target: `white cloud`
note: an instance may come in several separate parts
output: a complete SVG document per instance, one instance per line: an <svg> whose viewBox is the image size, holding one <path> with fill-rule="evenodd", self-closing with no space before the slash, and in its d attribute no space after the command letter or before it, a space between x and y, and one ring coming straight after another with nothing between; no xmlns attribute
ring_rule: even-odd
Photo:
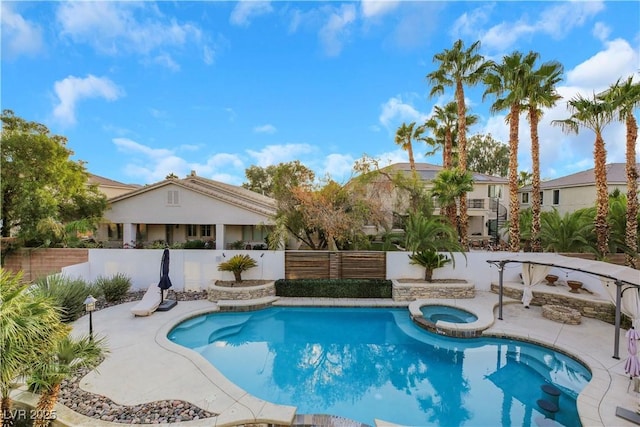
<svg viewBox="0 0 640 427"><path fill-rule="evenodd" d="M604 42L609 39L608 38L611 32L611 28L605 24L601 22L596 22L592 31L592 34L598 39L603 42Z"/></svg>
<svg viewBox="0 0 640 427"><path fill-rule="evenodd" d="M266 124L264 125L258 126L254 128L254 132L257 133L263 133L272 134L276 132L277 131L276 127L270 124Z"/></svg>
<svg viewBox="0 0 640 427"><path fill-rule="evenodd" d="M400 4L400 0L362 0L361 5L362 15L366 18L371 18L381 16L393 10Z"/></svg>
<svg viewBox="0 0 640 427"><path fill-rule="evenodd" d="M33 56L41 52L43 45L42 29L39 25L24 19L21 15L12 10L11 3L3 2L0 6L0 16L2 44L2 53L4 58L14 58L20 55L24 55Z"/></svg>
<svg viewBox="0 0 640 427"><path fill-rule="evenodd" d="M488 21L488 14L492 10L486 5L478 8L459 17L454 23L453 30L461 32L467 36L480 39L484 48L502 51L506 50L522 37L542 33L558 39L562 38L574 28L584 25L589 19L596 15L604 9L604 3L600 1L571 1L552 5L541 10L537 18L533 19L528 16L499 23L485 31L480 27Z"/></svg>
<svg viewBox="0 0 640 427"><path fill-rule="evenodd" d="M480 33L480 28L488 22L489 16L495 5L495 3L487 3L482 6L465 13L458 17L454 23L450 32L451 36L455 39L463 38L461 36L470 36L474 37Z"/></svg>
<svg viewBox="0 0 640 427"><path fill-rule="evenodd" d="M273 9L269 1L242 0L237 3L230 16L230 23L237 26L248 27L250 24L250 20L256 17L266 14L271 13Z"/></svg>
<svg viewBox="0 0 640 427"><path fill-rule="evenodd" d="M349 178L351 178L355 159L350 155L341 154L333 153L335 154L330 154L325 158L323 168L324 175L328 175L337 182L347 182Z"/></svg>
<svg viewBox="0 0 640 427"><path fill-rule="evenodd" d="M181 68L179 64L175 62L170 54L166 53L163 53L158 55L153 58L153 62L166 68L174 72L180 71Z"/></svg>
<svg viewBox="0 0 640 427"><path fill-rule="evenodd" d="M298 159L301 155L314 153L316 148L308 144L284 144L280 145L269 145L258 151L252 150L247 150L247 154L257 162L257 166L264 167L271 165L275 165L282 162L292 161Z"/></svg>
<svg viewBox="0 0 640 427"><path fill-rule="evenodd" d="M78 101L89 98L102 98L112 102L124 95L124 91L109 79L105 77L97 77L90 75L84 78L70 76L60 81L54 82L54 91L58 99L58 103L54 106L53 114L55 118L64 124L75 125L76 119L75 111Z"/></svg>
<svg viewBox="0 0 640 427"><path fill-rule="evenodd" d="M338 56L341 52L344 44L349 37L350 33L350 25L354 23L356 18L356 10L354 4L343 4L340 8L333 11L330 15L324 26L320 29L319 34L320 41L325 53L329 56Z"/></svg>
<svg viewBox="0 0 640 427"><path fill-rule="evenodd" d="M626 77L635 73L640 62L640 57L637 49L632 48L628 42L622 39L616 39L605 44L606 49L597 53L593 56L577 66L574 69L567 72L567 80L568 84L575 86L591 88L597 92L604 89L614 82L620 77Z"/></svg>
<svg viewBox="0 0 640 427"><path fill-rule="evenodd" d="M382 105L382 111L379 117L379 122L389 130L395 132L396 128L403 122L414 122L422 123L427 119L427 115L419 111L412 105L403 101L401 96L391 98Z"/></svg>
<svg viewBox="0 0 640 427"><path fill-rule="evenodd" d="M113 142L119 151L127 154L127 163L124 167L124 171L128 176L140 180L144 183L151 183L163 180L168 174L173 173L180 177L187 176L193 169L198 175L232 184L240 184L244 169L244 164L237 155L225 153L218 153L208 158L205 163L191 162L179 156L172 150L161 148L153 148L127 138L114 138ZM199 147L186 145L178 148L184 151L193 151Z"/></svg>
<svg viewBox="0 0 640 427"><path fill-rule="evenodd" d="M56 18L61 28L61 35L68 37L76 43L87 43L99 52L110 55L135 54L149 55L159 58L161 64L175 67L175 61L162 57L163 53L153 55L154 51L172 47L176 48L191 44L204 47L203 60L208 63L213 60L212 47L205 45L205 36L200 28L190 23L179 23L173 18L165 18L158 9L143 2L81 2L72 1L61 3L56 12Z"/></svg>

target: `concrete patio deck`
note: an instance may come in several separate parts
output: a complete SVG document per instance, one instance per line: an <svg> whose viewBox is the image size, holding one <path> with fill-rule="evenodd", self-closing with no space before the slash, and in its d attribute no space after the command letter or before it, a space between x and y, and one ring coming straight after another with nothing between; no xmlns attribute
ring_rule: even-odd
<svg viewBox="0 0 640 427"><path fill-rule="evenodd" d="M106 396L120 404L135 405L158 400L175 399L184 400L219 415L214 418L170 424L185 427L242 425L252 423L290 424L296 415L294 407L277 405L253 397L229 381L199 354L170 342L166 337L170 329L181 320L218 309L215 303L200 301L181 301L172 311L155 313L148 317L134 317L129 310L135 303L122 304L93 313L94 334L106 337L110 353L101 365L81 380L80 387L87 391ZM626 349L625 330L621 331L621 360L613 359L614 325L583 317L581 325L567 325L543 318L540 307L525 308L518 302L505 298L502 320L495 320L485 333L495 336L516 337L554 347L573 355L588 365L594 377L578 397L578 409L583 426L630 426L635 425L616 416L616 406L636 411L640 394L634 392L630 379L624 372ZM478 292L478 298L441 301L475 312L485 313L497 304L498 295L488 292ZM59 420L68 425L110 427L121 425L85 417L58 404L56 408ZM371 300L329 300L288 298L277 300L276 305L313 305L348 306L371 305ZM74 334L87 334L89 319L85 316L74 323ZM408 306L388 300L376 301L374 305L391 306ZM20 392L13 397L28 403L34 397Z"/></svg>

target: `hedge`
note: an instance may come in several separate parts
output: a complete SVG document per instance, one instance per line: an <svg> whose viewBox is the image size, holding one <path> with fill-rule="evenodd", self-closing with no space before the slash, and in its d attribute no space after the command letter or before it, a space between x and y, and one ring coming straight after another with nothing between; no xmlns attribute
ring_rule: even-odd
<svg viewBox="0 0 640 427"><path fill-rule="evenodd" d="M276 296L287 297L312 297L335 298L392 298L392 283L390 280L372 279L280 279L275 282Z"/></svg>

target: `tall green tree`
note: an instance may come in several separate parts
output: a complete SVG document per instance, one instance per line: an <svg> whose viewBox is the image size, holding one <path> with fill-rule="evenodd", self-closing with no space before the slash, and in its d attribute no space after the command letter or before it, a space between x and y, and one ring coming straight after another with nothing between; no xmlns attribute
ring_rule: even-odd
<svg viewBox="0 0 640 427"><path fill-rule="evenodd" d="M590 98L578 95L569 100L567 106L572 114L569 118L562 120L553 120L552 124L560 126L567 133L578 133L581 127L593 131L595 135L594 150L594 169L596 189L596 205L595 228L597 239L597 250L600 257L605 257L608 252L609 226L607 221L608 209L608 192L606 166L606 148L602 133L604 129L614 118L612 105L601 100L595 94Z"/></svg>
<svg viewBox="0 0 640 427"><path fill-rule="evenodd" d="M415 121L408 124L404 123L397 129L394 142L407 152L409 158L410 168L413 174L416 174L416 169L413 148L413 141L423 141L424 126L416 126Z"/></svg>
<svg viewBox="0 0 640 427"><path fill-rule="evenodd" d="M457 206L461 197L465 194L473 190L473 178L471 173L456 169L443 169L438 173L432 182L431 194L436 198L444 211L451 225L458 231L459 226L457 218L458 214L457 210Z"/></svg>
<svg viewBox="0 0 640 427"><path fill-rule="evenodd" d="M564 214L561 216L557 210L547 211L543 212L541 216L541 230L540 237L542 245L545 251L552 252L575 252L596 253L595 243L592 238L594 226L592 208L587 208Z"/></svg>
<svg viewBox="0 0 640 427"><path fill-rule="evenodd" d="M491 134L484 135L482 134L476 134L469 138L467 147L468 155L468 166L471 171L495 176L506 177L509 163L509 147L504 143L493 138Z"/></svg>
<svg viewBox="0 0 640 427"><path fill-rule="evenodd" d="M638 261L638 207L638 172L636 156L636 143L638 135L638 126L633 112L640 104L640 82L633 82L633 76L629 76L626 80L619 80L600 96L603 101L609 103L618 113L619 120L626 123L626 157L627 202L626 225L625 244L628 248L628 252L625 257L625 264L633 268L640 268Z"/></svg>
<svg viewBox="0 0 640 427"><path fill-rule="evenodd" d="M296 159L295 161L280 163L276 165L270 165L266 167L262 167L253 165L245 170L245 175L247 182L243 183L242 187L267 196L276 198L289 190L288 189L302 185L307 186L311 186L315 178L314 172Z"/></svg>
<svg viewBox="0 0 640 427"><path fill-rule="evenodd" d="M94 340L88 336L76 339L66 336L58 341L50 353L37 363L28 381L30 390L40 395L35 411L34 427L48 427L51 421L48 415L54 413L54 407L57 402L63 381L70 378L82 367L93 369L99 363L106 351L106 347L103 339Z"/></svg>
<svg viewBox="0 0 640 427"><path fill-rule="evenodd" d="M542 116L542 108L549 108L554 106L561 97L556 91L556 86L561 80L563 72L563 66L557 61L544 62L540 67L529 74L526 80L526 103L527 115L530 125L532 168L532 198L531 251L536 252L542 252L542 247L539 239L541 207L540 174L539 146L538 127L539 121Z"/></svg>
<svg viewBox="0 0 640 427"><path fill-rule="evenodd" d="M434 113L425 123L425 128L430 130L433 135L424 138L425 143L435 149L425 154L428 156L436 153L441 147L443 152L442 158L443 160L443 168L450 169L458 165L457 140L457 103L451 102L442 107L438 106L434 106ZM472 114L468 114L465 121L467 129L477 123L479 116Z"/></svg>
<svg viewBox="0 0 640 427"><path fill-rule="evenodd" d="M535 62L540 54L531 52L524 56L521 52L516 51L511 54L504 56L501 63L493 63L484 80L486 88L483 98L489 95L495 95L496 99L490 108L493 113L505 110L509 111L505 119L509 125L509 202L510 218L515 219L509 223L509 246L511 251L516 252L520 251L520 238L519 221L515 220L519 217L518 188L518 164L519 124L520 114L528 95L528 82L533 71Z"/></svg>
<svg viewBox="0 0 640 427"><path fill-rule="evenodd" d="M70 328L60 321L60 312L55 306L53 300L37 293L29 292L29 284L22 281L22 273L15 274L0 268L0 389L1 399L0 426L11 425L10 414L11 405L10 392L15 386L20 377L30 375L39 361L45 359L57 342L69 333Z"/></svg>
<svg viewBox="0 0 640 427"><path fill-rule="evenodd" d="M466 133L467 127L466 120L467 116L464 90L464 86L473 86L482 81L490 62L485 61L484 57L478 53L481 43L477 41L466 49L463 41L459 39L453 45L451 49L447 49L433 56L435 61L438 65L438 69L430 73L426 77L432 87L430 91L430 97L443 94L445 87L453 87L455 91L455 98L457 106L458 124L458 139L459 161L458 165L463 171L467 171L467 148ZM461 198L460 217L462 239L461 243L464 248L468 247L468 217L466 196Z"/></svg>
<svg viewBox="0 0 640 427"><path fill-rule="evenodd" d="M106 208L106 198L96 187L87 185L89 176L83 162L70 160L73 152L66 147L66 139L58 135L54 135L42 124L27 121L17 116L11 110L4 110L0 118L2 122L2 134L0 148L0 186L2 206L2 237L16 235L35 245L43 244L37 230L38 223L47 218L63 223L84 219L89 219L97 223Z"/></svg>

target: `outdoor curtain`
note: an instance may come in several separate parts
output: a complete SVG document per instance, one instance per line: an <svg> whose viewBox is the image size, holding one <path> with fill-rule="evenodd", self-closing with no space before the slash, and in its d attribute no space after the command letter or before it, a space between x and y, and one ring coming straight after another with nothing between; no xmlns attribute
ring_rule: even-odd
<svg viewBox="0 0 640 427"><path fill-rule="evenodd" d="M550 270L550 266L540 265L536 265L528 263L522 263L522 276L524 287L522 301L525 307L528 307L533 297L532 288L543 281Z"/></svg>

